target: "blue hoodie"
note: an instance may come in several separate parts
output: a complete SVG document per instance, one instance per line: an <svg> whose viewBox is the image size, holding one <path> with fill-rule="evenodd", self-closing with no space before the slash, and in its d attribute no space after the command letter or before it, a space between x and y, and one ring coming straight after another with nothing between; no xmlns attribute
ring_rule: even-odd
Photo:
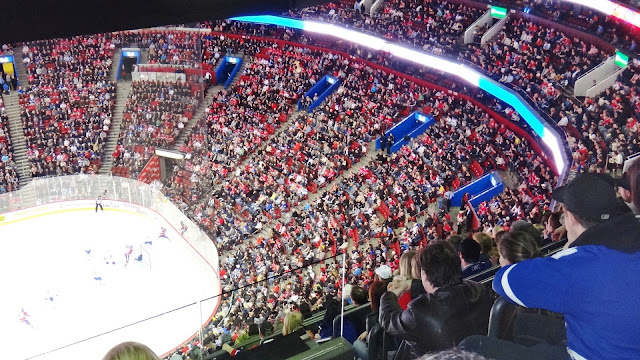
<svg viewBox="0 0 640 360"><path fill-rule="evenodd" d="M570 248L559 252L551 257L527 260L500 269L493 280L493 287L496 292L513 303L532 308L540 308L564 314L566 324L568 355L573 359L640 359L640 224L633 214L626 214L588 229L577 238Z"/></svg>

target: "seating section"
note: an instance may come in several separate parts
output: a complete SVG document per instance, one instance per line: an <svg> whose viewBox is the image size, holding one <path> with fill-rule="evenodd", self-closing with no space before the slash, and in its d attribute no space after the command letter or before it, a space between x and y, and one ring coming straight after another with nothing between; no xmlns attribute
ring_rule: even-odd
<svg viewBox="0 0 640 360"><path fill-rule="evenodd" d="M555 1L547 1L539 2L515 0L505 0L500 3L506 5L510 8L521 10L528 9L528 13L546 19L553 21L554 23L566 25L578 31L592 34L597 36L607 42L622 50L637 54L638 50L638 31L636 27L630 23L624 21L613 16L607 16L587 6L578 8L569 2ZM636 0L617 1L635 8L637 12L639 2Z"/></svg>
<svg viewBox="0 0 640 360"><path fill-rule="evenodd" d="M251 40L245 39L243 45L255 49L255 54L235 86L216 95L214 102L207 110L207 125L210 141L201 130L196 130L183 150L190 154L165 191L214 238L225 261L222 274L229 288L239 288L265 277L305 265L349 249L355 260L349 265L361 269L371 269L375 263L372 245L376 240L390 249L411 248L451 233L455 225L443 214L428 214L428 222L413 226L418 218L427 215L427 209L444 191L462 186L488 170L527 167L527 159L538 164L534 172L542 174L543 182L553 183L551 173L533 153L525 142L474 105L446 94L420 87L405 80L367 67L358 62L301 48L263 46L256 49ZM291 118L277 136L260 137L260 147L241 147L240 157L232 147L218 144L238 144L248 129L223 130L230 125L226 117L232 108L236 114L246 114L248 105L234 98L240 94L249 99L258 86L257 79L273 79L260 88L281 88L276 98L287 99L288 92L305 85L296 81L297 63L305 64L305 70L322 64L323 70L341 78L344 85L311 114L299 114ZM435 125L410 146L393 155L387 163L377 160L364 167L357 165L367 150L365 146L383 129L417 109L432 114L437 120ZM524 206L527 198L515 193L490 209L496 213ZM549 204L549 192L537 187L532 190L540 196L529 211L534 215ZM303 280L293 277L269 286L275 290L289 283L292 288L304 286ZM259 300L262 287L258 286L255 290L244 289L243 294L252 303ZM253 106L269 116L278 106L263 102ZM232 323L245 323L247 314L234 311L229 318ZM484 216L482 225L488 228L498 225L498 217ZM321 189L326 190L323 196L310 203L306 203L307 196ZM288 292L274 300L274 305L289 300L295 293ZM370 275L363 271L351 280L367 283ZM359 170L337 181L342 172L354 167ZM268 236L252 238L253 233L270 228ZM527 217L529 213L514 211L513 220ZM262 124L245 118L240 124L250 126ZM316 275L322 278L331 264ZM248 268L235 266L241 264L257 264ZM317 80L323 73L310 73ZM212 178L220 179L217 187Z"/></svg>
<svg viewBox="0 0 640 360"><path fill-rule="evenodd" d="M322 308L325 295L341 296L343 283L338 276L341 263L331 257L347 253L348 283L365 287L372 281L373 269L383 261L396 269L401 253L461 232L506 230L518 219L540 224L551 203L551 192L559 179L527 140L512 132L492 110L525 128L517 113L509 106L390 56L351 44L338 44L354 58L310 48L306 44L329 46L336 43L288 29L226 21L211 22L212 33L171 30L130 31L118 34L117 42L108 34L26 43L21 51L29 80L20 91L21 118L33 177L98 172L110 126L117 85L109 80L115 44L137 44L148 51L150 65L144 71L172 72L182 67L192 68L187 75L196 76L196 68L214 69L224 54L244 54L243 71L232 87L217 92L201 118L193 119L202 99L199 85L194 82L133 81L126 103L112 170L114 176L136 177L157 148L173 148L189 120L198 122L179 149L187 156L174 165L173 176L165 181L163 192L213 239L220 253L220 275L224 291L219 316L206 326L206 339L195 339L172 355L187 358L200 344L208 354L220 346L228 333L239 335L245 325L260 321L281 322L290 303L307 303L314 311ZM564 130L574 158L573 171L613 171L619 154L639 153L637 118L640 114L639 65L634 61L611 88L594 98L576 99L568 95L577 79L613 54L558 30L517 17L510 18L502 32L488 44L459 45L464 30L487 9L433 0L390 0L375 17L361 16L348 1L312 7L292 16L344 24L433 53L454 56L522 94L534 106ZM514 175L515 186L473 210L461 210L456 218L437 205L446 192L454 191L491 171ZM424 133L393 154L374 153L372 141L415 110L432 116L436 122ZM0 97L0 194L18 188L7 117ZM311 113L294 111L299 98L327 73L341 80L341 87ZM369 66L360 59L445 84L456 93L427 88L383 68ZM558 18L567 9L546 3L537 10ZM297 41L298 45L230 36L239 34ZM599 33L618 37L616 24ZM584 27L601 24L588 13ZM12 53L12 47L2 46L2 53ZM475 102L459 94L477 97ZM620 43L633 47L626 39Z"/></svg>
<svg viewBox="0 0 640 360"><path fill-rule="evenodd" d="M608 51L599 50L596 45L564 34L560 31L513 17L495 42L483 46L457 47L458 60L469 62L473 65L484 70L494 78L516 89L565 130L565 134L575 159L573 171L604 171L611 170L607 165L608 160L615 157L617 151L625 156L638 152L637 141L626 141L622 146L611 142L622 134L629 136L628 130L619 131L628 124L635 124L635 118L629 120L631 115L623 104L623 100L629 92L628 88L620 90L621 83L598 96L580 101L566 95L577 78L613 54ZM386 37L390 28L395 30L394 38L401 39L407 32L406 27L397 27L389 20L379 27L385 30L370 29L367 24L373 21L366 17L359 19L349 15L354 10L346 3L332 3L332 5L315 7L305 10L304 16L340 23L366 30L373 30ZM388 66L395 65L384 53L377 54L356 47L350 49L353 53ZM450 82L434 74L402 65L402 71L426 77L433 81L439 81L448 87L453 86ZM515 121L519 121L517 114L505 104L493 100L492 107L499 112L504 112ZM417 47L433 51L427 42L407 41ZM414 23L406 23L407 27L415 28ZM631 40L625 38L624 43L630 46Z"/></svg>
<svg viewBox="0 0 640 360"><path fill-rule="evenodd" d="M0 98L0 194L3 193L13 191L19 189L18 179L18 175L15 168L16 165L14 161L13 145L11 139L8 127L8 119L4 105L4 101L1 95Z"/></svg>
<svg viewBox="0 0 640 360"><path fill-rule="evenodd" d="M200 87L188 82L136 81L131 84L131 90L125 106L117 148L113 155L115 171L124 171L124 175L137 176L152 155L156 147L167 148L174 144L185 125L191 120L201 100Z"/></svg>
<svg viewBox="0 0 640 360"><path fill-rule="evenodd" d="M248 156L264 145L264 141L273 135L282 122L286 121L298 99L300 89L309 86L301 76L293 76L301 71L306 72L309 77L317 79L320 74L310 67L306 69L296 64L301 61L314 61L309 55L289 53L287 57L279 51L275 51L250 59L238 81L231 89L221 91L215 95L212 104L207 107L204 117L191 135L187 144L180 150L191 154L190 159L179 165L181 170L171 183L171 196L182 194L187 202L191 203L191 197L205 191L215 182L225 178ZM201 170L197 173L193 173L196 168Z"/></svg>
<svg viewBox="0 0 640 360"><path fill-rule="evenodd" d="M455 53L457 40L463 35L465 29L484 14L486 9L476 8L465 5L435 0L411 0L407 1L394 0L385 2L381 10L373 17L359 17L351 4L342 4L331 3L308 8L298 13L292 13L291 15L306 18L313 18L320 17L327 20L355 24L365 30L375 32L387 38L407 42L438 54Z"/></svg>
<svg viewBox="0 0 640 360"><path fill-rule="evenodd" d="M149 64L178 65L189 67L199 68L201 63L200 54L200 49L198 48L200 35L196 32L189 32L173 30L150 30L146 31L137 31L121 32L118 35L122 43L129 45L135 45L149 50L148 51Z"/></svg>
<svg viewBox="0 0 640 360"><path fill-rule="evenodd" d="M91 36L80 36L67 39L44 40L26 44L22 51L28 77L28 83L20 94L21 116L27 148L27 156L31 163L31 174L35 177L97 172L101 165L103 147L109 132L115 98L115 83L109 81L114 46L110 33Z"/></svg>

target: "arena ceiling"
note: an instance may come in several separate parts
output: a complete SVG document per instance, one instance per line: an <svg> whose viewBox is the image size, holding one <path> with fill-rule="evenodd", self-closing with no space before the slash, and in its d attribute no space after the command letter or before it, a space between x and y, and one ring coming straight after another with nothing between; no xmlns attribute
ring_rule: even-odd
<svg viewBox="0 0 640 360"><path fill-rule="evenodd" d="M133 29L174 24L183 24L214 19L222 19L234 16L265 14L278 14L291 9L299 9L313 5L329 2L329 0L62 0L58 1L42 0L4 0L0 17L0 44L53 38L57 37Z"/></svg>

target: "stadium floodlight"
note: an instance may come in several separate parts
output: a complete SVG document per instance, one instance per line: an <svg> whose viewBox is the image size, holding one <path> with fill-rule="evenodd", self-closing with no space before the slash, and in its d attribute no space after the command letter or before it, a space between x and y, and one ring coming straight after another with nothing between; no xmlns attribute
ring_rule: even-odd
<svg viewBox="0 0 640 360"><path fill-rule="evenodd" d="M432 68L458 77L469 82L476 87L479 85L480 73L467 67L462 64L424 53L395 44L387 44L386 49L387 51L395 56L414 62L423 66ZM365 43L361 45L367 46L367 44Z"/></svg>
<svg viewBox="0 0 640 360"><path fill-rule="evenodd" d="M490 14L493 18L502 19L508 16L508 9L506 8L495 6L491 6L490 9Z"/></svg>
<svg viewBox="0 0 640 360"><path fill-rule="evenodd" d="M563 142L559 139L552 132L545 129L545 133L542 139L545 144L549 147L553 156L554 162L559 173L563 173L562 172L566 165L562 156L562 152L559 145Z"/></svg>

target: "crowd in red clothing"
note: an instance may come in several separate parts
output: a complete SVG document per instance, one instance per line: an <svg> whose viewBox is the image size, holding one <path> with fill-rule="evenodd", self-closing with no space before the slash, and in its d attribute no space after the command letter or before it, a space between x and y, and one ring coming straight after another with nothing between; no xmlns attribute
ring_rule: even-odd
<svg viewBox="0 0 640 360"><path fill-rule="evenodd" d="M382 35L386 38L411 43L415 46L438 54L451 53L455 51L457 41L468 27L487 10L444 1L428 0L395 0L386 1L376 15L371 17L362 16L351 7L347 8L343 4L331 3L308 8L298 12L290 12L291 16L313 19L321 18L329 21L350 24L355 23L364 30Z"/></svg>
<svg viewBox="0 0 640 360"><path fill-rule="evenodd" d="M457 55L460 61L467 61L480 68L496 79L526 94L532 103L564 129L574 157L575 168L579 171L591 170L598 171L612 170L608 162L614 163L620 153L623 157L640 152L637 136L628 130L634 126L638 113L635 109L635 88L630 82L636 72L634 63L620 76L617 85L594 98L586 98L582 102L564 94L571 87L577 78L603 61L610 53L603 52L594 45L566 35L560 31L514 17L499 35L497 40L482 46L474 44L469 47L452 47L451 55ZM303 11L305 17L341 23L353 27L375 31L387 37L390 29L395 29L393 21L388 19L376 28L369 28L370 24L384 21L386 15L378 15L371 17L357 17L354 10L341 3L332 3L325 6L314 7ZM387 56L376 56L371 51L358 49L358 56L367 56L373 61L390 62ZM394 38L403 39L408 27L416 31L421 31L413 22L406 22L404 27L396 31ZM420 38L404 39L417 47L431 51L429 42ZM498 104L496 110L504 111L518 121L517 114L503 104ZM627 38L616 42L631 46L631 40ZM395 11L399 11L402 4L398 4ZM605 28L610 29L616 24L610 24Z"/></svg>
<svg viewBox="0 0 640 360"><path fill-rule="evenodd" d="M114 166L118 167L123 166L129 170L129 174L136 176L142 169L149 159L156 147L166 148L173 145L185 126L192 118L200 102L199 87L187 82L133 81L125 107L117 147L114 153Z"/></svg>
<svg viewBox="0 0 640 360"><path fill-rule="evenodd" d="M13 143L12 143L8 127L8 119L2 96L0 96L0 193L10 192L19 189L18 180L18 176L15 167L13 148Z"/></svg>
<svg viewBox="0 0 640 360"><path fill-rule="evenodd" d="M199 68L201 63L201 51L198 47L200 39L200 33L196 32L189 32L173 30L150 30L146 31L128 31L118 33L118 37L122 44L133 45L148 49L149 64L180 65Z"/></svg>
<svg viewBox="0 0 640 360"><path fill-rule="evenodd" d="M284 304L303 301L321 307L322 292L337 292L341 286L336 275L337 264L331 260L318 272L305 267L310 263L349 250L350 283L367 285L374 265L387 261L395 266L401 252L450 235L457 229L470 230L464 220L455 224L446 212L427 210L447 191L454 190L491 170L509 170L520 175L517 188L478 206L479 229L488 232L522 218L540 224L557 179L526 141L505 128L473 103L422 87L349 58L304 48L217 36L204 37L202 58L192 51L199 35L175 32L129 33L121 41L147 44L152 62L193 66L201 61L213 64L225 53L245 52L248 64L236 85L218 93L182 149L188 157L178 165L164 192L215 239L224 258L221 273L226 291L249 286L224 299L221 310L228 313L225 324L211 324L215 344L225 328L238 329L250 322L279 320ZM453 41L482 11L448 3L392 1L386 4L380 17L367 18L334 4L309 10L303 15L352 25L438 53L454 54L493 75L497 80L527 92L535 104L565 128L578 166L604 170L610 150L626 154L637 152L638 74L635 63L627 69L614 87L596 98L580 102L561 93L580 75L602 61L608 54L557 31L518 19L511 20L495 42L459 52ZM103 141L90 142L107 134L114 86L103 80L111 68L105 57L113 51L107 37L98 36L82 39L34 43L23 49L31 83L21 98L34 175L51 175L95 170L84 159L94 159ZM199 105L188 84L134 83L116 153L117 164L139 172L155 147L173 144L188 116ZM436 123L423 135L389 157L380 156L364 166L358 165L377 136L416 108L435 117ZM337 92L310 114L292 114L298 98L326 73L343 81ZM248 33L313 41L291 30L273 29L262 25L244 27ZM305 268L303 272L267 285L259 281L294 268ZM213 24L215 31L245 26L232 21ZM327 191L314 202L306 202L308 195L324 187ZM518 114L498 103L494 106L516 121ZM361 56L376 62L386 57L374 54ZM88 114L79 109L80 104L98 109ZM268 236L251 236L269 227ZM356 168L354 172L336 181L345 171ZM44 115L56 120L42 121Z"/></svg>
<svg viewBox="0 0 640 360"><path fill-rule="evenodd" d="M31 173L33 177L86 173L96 173L100 166L103 147L109 132L115 98L115 84L109 80L115 45L112 42L110 33L91 36L80 36L67 39L44 40L25 44L22 48L22 55L28 77L28 83L21 86L20 93L21 116L27 148L27 156L31 163Z"/></svg>
<svg viewBox="0 0 640 360"><path fill-rule="evenodd" d="M380 238L381 253L387 257L387 249L418 246L452 233L454 225L445 213L430 214L426 223L410 227L444 191L456 188L478 176L471 168L487 170L529 167L543 179L544 186L532 185L524 178L522 189L489 206L488 215L512 211L512 221L539 213L548 205L548 192L555 180L550 171L524 142L472 104L419 86L339 56L298 48L269 46L246 39L236 47L253 49L255 54L235 86L216 95L214 104L208 108L206 117L209 139L200 131L195 131L184 151L189 154L173 179L164 191L214 237L225 260L222 273L229 289L240 288L288 269L300 267L350 249L349 267L359 274L350 280L364 284L370 278L367 271L376 260L375 250L369 246L371 239ZM320 68L342 80L342 87L311 114L292 117L278 136L260 138L261 147L237 149L220 144L247 144L246 129L229 130L229 106L236 106L235 114L261 110L266 114L279 114L280 106L293 101L312 84L299 83L298 72ZM339 182L334 181L340 173L356 165L366 151L366 144L414 108L435 115L437 122L426 134L387 161L377 160ZM225 309L233 309L226 323L237 329L254 317L276 319L279 307L270 305L250 313L245 307L264 301L264 285L242 289L240 305L224 301ZM319 301L315 288L336 290L337 285L321 281L323 273L310 273L285 279L293 291L274 295L268 304L283 304L292 299L305 299L315 304ZM232 100L244 91L264 91L273 88L281 90L264 93L263 98L282 101L275 107L267 101L254 105ZM305 203L306 196L322 186L329 190L313 203ZM242 126L265 126L263 122L245 116ZM488 229L497 225L497 216L482 216ZM270 235L250 239L252 233L271 227ZM316 80L324 73L311 71L310 76ZM211 330L219 334L222 326L212 325ZM390 261L400 255L398 251L388 255ZM256 83L258 78L269 79L266 84ZM211 182L214 177L221 181L219 186ZM202 196L211 185L214 190Z"/></svg>

